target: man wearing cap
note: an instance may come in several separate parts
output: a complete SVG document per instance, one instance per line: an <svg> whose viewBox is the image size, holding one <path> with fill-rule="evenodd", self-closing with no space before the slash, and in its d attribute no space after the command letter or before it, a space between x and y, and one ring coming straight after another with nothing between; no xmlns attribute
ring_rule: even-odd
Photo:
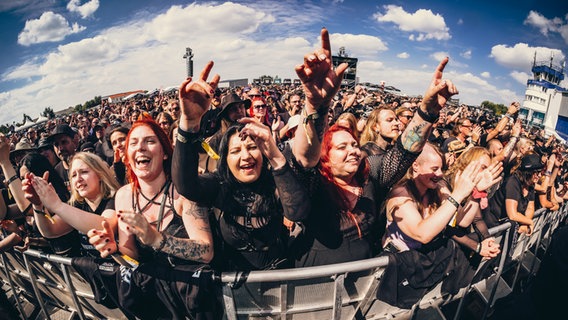
<svg viewBox="0 0 568 320"><path fill-rule="evenodd" d="M206 111L201 120L200 127L200 136L203 138L207 138L213 135L217 130L218 124L216 120L221 109L219 106L221 105L221 91L217 88L212 98L209 110Z"/></svg>
<svg viewBox="0 0 568 320"><path fill-rule="evenodd" d="M243 100L237 95L234 93L229 93L222 98L220 110L217 116L217 122L219 123L217 132L210 137L207 141L213 150L218 151L222 137L228 128L242 118L246 117L246 111L251 105L251 100L247 99Z"/></svg>
<svg viewBox="0 0 568 320"><path fill-rule="evenodd" d="M51 165L51 166L55 168L56 166L60 161L60 160L56 155L54 150L52 144L51 144L47 142L47 138L43 138L39 140L38 145L36 149L37 152L47 158Z"/></svg>
<svg viewBox="0 0 568 320"><path fill-rule="evenodd" d="M77 144L75 140L76 133L68 124L58 124L47 139L47 142L52 144L56 154L61 161L55 166L55 170L63 180L68 188L70 187L68 174L69 166L69 162L74 154L76 153L77 148Z"/></svg>

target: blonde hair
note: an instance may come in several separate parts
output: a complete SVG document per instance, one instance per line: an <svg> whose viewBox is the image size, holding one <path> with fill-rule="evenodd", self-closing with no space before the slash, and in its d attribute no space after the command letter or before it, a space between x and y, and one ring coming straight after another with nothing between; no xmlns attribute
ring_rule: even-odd
<svg viewBox="0 0 568 320"><path fill-rule="evenodd" d="M76 160L80 160L88 166L99 178L100 190L100 194L102 194L104 199L113 197L120 187L113 173L109 167L98 155L85 152L78 152L73 156L70 167L71 168ZM78 203L84 203L85 199L79 195L79 194L71 183L71 195L69 201L68 201L70 205L74 206ZM69 181L72 181L72 171L69 169Z"/></svg>
<svg viewBox="0 0 568 320"><path fill-rule="evenodd" d="M335 122L336 124L342 120L348 121L349 125L348 129L350 129L353 133L354 134L357 141L358 143L360 138L359 133L357 129L357 118L352 113L348 112L343 112L345 113L340 114L336 121Z"/></svg>
<svg viewBox="0 0 568 320"><path fill-rule="evenodd" d="M445 175L450 186L453 191L454 186L454 182L456 175L464 170L470 162L480 159L483 155L487 155L491 161L491 156L489 150L483 147L476 146L470 148L462 153L456 160L454 164L448 169Z"/></svg>
<svg viewBox="0 0 568 320"><path fill-rule="evenodd" d="M360 138L360 145L364 145L368 142L376 142L379 135L375 130L375 126L379 123L379 117L380 113L384 110L392 110L385 107L380 107L375 109L370 113Z"/></svg>

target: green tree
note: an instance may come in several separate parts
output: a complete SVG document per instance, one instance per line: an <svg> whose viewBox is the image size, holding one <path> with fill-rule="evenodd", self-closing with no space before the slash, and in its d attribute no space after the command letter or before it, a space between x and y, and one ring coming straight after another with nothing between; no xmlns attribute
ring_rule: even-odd
<svg viewBox="0 0 568 320"><path fill-rule="evenodd" d="M45 117L49 119L51 119L55 118L55 114L52 108L48 107L47 106L41 114L40 112L40 115Z"/></svg>
<svg viewBox="0 0 568 320"><path fill-rule="evenodd" d="M508 108L504 105L502 104L498 104L488 101L484 101L481 103L481 107L490 109L494 112L496 116L500 116L506 113Z"/></svg>

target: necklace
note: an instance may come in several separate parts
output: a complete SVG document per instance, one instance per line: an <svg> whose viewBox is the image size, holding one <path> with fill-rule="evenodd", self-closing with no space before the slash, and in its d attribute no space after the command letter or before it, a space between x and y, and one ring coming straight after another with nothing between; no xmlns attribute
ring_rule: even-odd
<svg viewBox="0 0 568 320"><path fill-rule="evenodd" d="M150 222L151 224L155 224L158 231L161 229L161 223L163 219L164 214L164 210L166 206L166 201L168 197L168 191L171 181L167 180L160 190L151 198L146 197L138 188L136 191L136 195L134 200L135 202L135 207L136 211L141 214L149 208L151 204L156 204L160 205L158 219L154 222ZM145 207L140 208L139 199L138 194L142 195L142 197L148 201L144 206ZM160 203L155 200L162 193L164 194ZM171 206L173 209L173 202Z"/></svg>

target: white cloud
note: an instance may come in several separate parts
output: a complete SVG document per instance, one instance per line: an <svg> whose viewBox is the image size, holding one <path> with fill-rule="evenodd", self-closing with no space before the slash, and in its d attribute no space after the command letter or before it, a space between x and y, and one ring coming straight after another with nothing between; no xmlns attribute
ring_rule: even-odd
<svg viewBox="0 0 568 320"><path fill-rule="evenodd" d="M534 55L536 51L537 56L536 60L538 61L549 60L552 53L556 64L565 59L565 57L561 50L544 47L531 47L525 43L516 43L512 48L507 45L496 45L492 47L490 56L494 59L496 63L511 69L515 69L523 71L527 71L531 69L532 64L534 60Z"/></svg>
<svg viewBox="0 0 568 320"><path fill-rule="evenodd" d="M564 19L557 17L550 19L547 18L539 12L531 10L528 15L524 22L525 25L529 25L538 28L543 35L548 36L548 32L556 32L560 34L568 45L568 27L567 23ZM568 16L565 18L568 19Z"/></svg>
<svg viewBox="0 0 568 320"><path fill-rule="evenodd" d="M487 78L491 78L491 76L490 72L486 71L484 73L483 71L480 75L482 76L480 77Z"/></svg>
<svg viewBox="0 0 568 320"><path fill-rule="evenodd" d="M434 14L431 10L425 9L420 9L413 13L406 12L402 7L394 5L385 5L385 13L375 13L374 17L377 21L382 23L387 22L391 22L397 25L400 30L406 32L410 32L409 39L415 41L421 41L433 39L440 40L448 40L452 37L449 33L449 28L447 27L443 16L439 14Z"/></svg>
<svg viewBox="0 0 568 320"><path fill-rule="evenodd" d="M558 18L549 19L545 17L541 14L535 11L531 10L528 15L524 22L525 25L530 25L538 28L540 32L544 35L548 35L548 31L558 31L558 26L562 23L562 19Z"/></svg>
<svg viewBox="0 0 568 320"><path fill-rule="evenodd" d="M471 50L467 50L463 52L459 55L462 57L466 59L471 59L472 55L472 51Z"/></svg>
<svg viewBox="0 0 568 320"><path fill-rule="evenodd" d="M439 52L435 52L431 54L430 53L430 57L436 61L437 62L439 62L446 57L449 57L449 54L446 52L441 51Z"/></svg>
<svg viewBox="0 0 568 320"><path fill-rule="evenodd" d="M332 54L335 54L340 47L344 47L349 55L360 58L372 57L376 57L379 52L388 50L388 48L380 38L368 35L361 35L343 34L335 33L330 35L330 41L333 45Z"/></svg>
<svg viewBox="0 0 568 320"><path fill-rule="evenodd" d="M514 71L510 73L510 76L516 81L523 85L525 85L527 84L527 80L532 77L528 73L522 72Z"/></svg>
<svg viewBox="0 0 568 320"><path fill-rule="evenodd" d="M55 42L63 40L66 36L83 31L85 28L75 23L71 26L70 26L68 21L61 15L49 11L43 13L39 19L31 20L26 21L24 29L18 36L18 43L25 46L38 43L47 42Z"/></svg>
<svg viewBox="0 0 568 320"><path fill-rule="evenodd" d="M397 54L397 57L403 59L407 59L411 56L406 52L402 52L402 53Z"/></svg>
<svg viewBox="0 0 568 320"><path fill-rule="evenodd" d="M223 80L246 78L250 80L264 74L295 79L294 66L302 61L302 56L320 45L319 29L305 31L291 18L295 10L304 10L293 5L286 9L286 2L275 3L270 8L267 2L255 2L254 6L233 3L174 6L164 13L147 15L138 14L131 20L98 32L88 38L62 45L44 55L27 61L3 73L1 81L26 82L23 86L0 94L0 123L21 119L22 111L35 117L48 106L58 110L82 103L94 97L140 89L150 90L179 84L186 77L183 56L186 47L192 47L194 54L194 76L198 74L207 61L214 60L213 73L218 73ZM335 33L330 29L333 54L343 45L350 55L359 58L357 75L361 81L377 83L383 80L409 94L423 94L437 64L449 52L439 52L432 55L435 61L429 62L425 52L414 63L417 67L405 67L391 61L381 61L380 55L389 48L381 38L370 35ZM499 87L493 86L480 76L476 77L465 72L455 73L459 63L451 59L444 77L458 82L459 100L469 104L479 104L483 99L507 104L515 94L499 83ZM310 7L310 13L318 11Z"/></svg>
<svg viewBox="0 0 568 320"><path fill-rule="evenodd" d="M99 6L99 0L92 0L88 1L81 5L81 0L70 0L68 4L67 5L67 9L71 12L78 13L83 19L87 18L91 16L98 10Z"/></svg>

